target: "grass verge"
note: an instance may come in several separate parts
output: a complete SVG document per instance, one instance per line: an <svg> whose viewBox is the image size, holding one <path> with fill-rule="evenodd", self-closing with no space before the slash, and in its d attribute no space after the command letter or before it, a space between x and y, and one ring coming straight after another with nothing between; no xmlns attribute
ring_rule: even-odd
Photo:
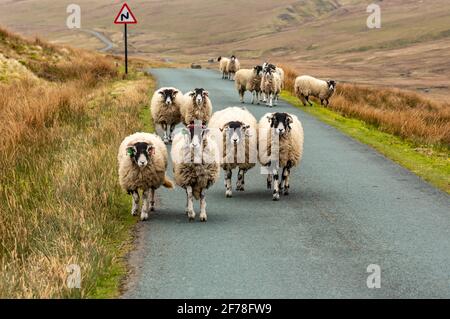
<svg viewBox="0 0 450 319"><path fill-rule="evenodd" d="M418 145L391 134L380 131L375 126L368 124L361 120L345 117L329 109L322 107L315 103L313 107L304 107L298 99L289 92L285 91L280 96L286 101L307 113L336 128L363 143L368 144L387 157L399 164L405 167L428 182L437 187L450 194L450 160L449 153L443 148Z"/></svg>

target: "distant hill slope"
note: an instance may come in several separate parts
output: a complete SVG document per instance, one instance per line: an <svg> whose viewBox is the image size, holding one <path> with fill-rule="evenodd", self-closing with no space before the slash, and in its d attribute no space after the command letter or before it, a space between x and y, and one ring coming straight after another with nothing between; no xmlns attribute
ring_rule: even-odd
<svg viewBox="0 0 450 319"><path fill-rule="evenodd" d="M130 41L131 51L136 54L187 62L194 60L205 61L209 58L234 53L250 64L263 59L269 59L275 62L286 62L298 67L300 71L323 77L333 77L343 81L351 81L415 89L442 98L450 93L450 66L445 60L450 44L450 28L449 24L450 4L449 0L402 0L374 1L382 7L382 29L370 31L366 26L368 0L238 0L233 1L217 0L136 0L130 3L139 21L139 25L130 27ZM20 32L43 34L53 40L91 48L104 47L101 42L88 34L69 30L65 26L65 3L47 0L24 0L20 1L3 1L0 5L0 21ZM99 30L117 44L116 51L120 52L122 45L122 27L113 25L112 20L121 6L106 0L77 0L82 9L82 28Z"/></svg>

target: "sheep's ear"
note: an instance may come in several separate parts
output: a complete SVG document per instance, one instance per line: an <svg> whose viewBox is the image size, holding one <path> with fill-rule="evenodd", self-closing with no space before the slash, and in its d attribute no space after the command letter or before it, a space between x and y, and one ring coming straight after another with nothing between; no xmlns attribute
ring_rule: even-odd
<svg viewBox="0 0 450 319"><path fill-rule="evenodd" d="M174 98L179 92L178 90L174 90L173 93Z"/></svg>
<svg viewBox="0 0 450 319"><path fill-rule="evenodd" d="M128 156L131 157L135 156L135 155L137 151L136 147L134 146L129 146L126 150Z"/></svg>
<svg viewBox="0 0 450 319"><path fill-rule="evenodd" d="M293 123L293 118L289 115L287 118L287 120L289 124Z"/></svg>
<svg viewBox="0 0 450 319"><path fill-rule="evenodd" d="M204 96L209 97L209 92L205 90L204 89L203 94Z"/></svg>
<svg viewBox="0 0 450 319"><path fill-rule="evenodd" d="M154 149L153 145L149 145L147 148L147 153L150 155L154 155L155 153L155 147Z"/></svg>
<svg viewBox="0 0 450 319"><path fill-rule="evenodd" d="M195 95L195 91L194 93L193 91L189 93L189 96L194 97Z"/></svg>
<svg viewBox="0 0 450 319"><path fill-rule="evenodd" d="M159 94L163 96L165 95L164 92L165 91L158 91Z"/></svg>

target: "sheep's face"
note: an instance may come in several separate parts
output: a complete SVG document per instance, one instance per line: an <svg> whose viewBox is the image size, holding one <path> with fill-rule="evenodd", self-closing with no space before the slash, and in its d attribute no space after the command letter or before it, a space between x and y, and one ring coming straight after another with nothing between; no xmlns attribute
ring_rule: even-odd
<svg viewBox="0 0 450 319"><path fill-rule="evenodd" d="M274 113L269 119L270 124L271 128L275 130L275 133L281 136L282 136L287 133L291 130L291 125L293 120L291 116L289 114L285 113Z"/></svg>
<svg viewBox="0 0 450 319"><path fill-rule="evenodd" d="M254 67L254 71L256 75L256 76L260 76L263 70L263 67L259 65L258 65Z"/></svg>
<svg viewBox="0 0 450 319"><path fill-rule="evenodd" d="M336 82L334 80L330 80L328 81L327 82L329 91L331 92L335 92L334 91L336 87Z"/></svg>
<svg viewBox="0 0 450 319"><path fill-rule="evenodd" d="M231 59L232 63L233 62L237 59L236 58L233 54L230 59Z"/></svg>
<svg viewBox="0 0 450 319"><path fill-rule="evenodd" d="M148 165L148 164L151 160L151 159L154 154L154 147L151 145L147 143L143 142L139 142L132 145L128 146L127 151L127 153L131 160L137 165L141 168L143 168Z"/></svg>
<svg viewBox="0 0 450 319"><path fill-rule="evenodd" d="M194 91L190 93L190 95L198 106L201 106L204 102L204 101L209 95L208 91L207 91L202 88L195 88Z"/></svg>
<svg viewBox="0 0 450 319"><path fill-rule="evenodd" d="M176 90L170 89L167 89L159 91L160 96L161 95L164 102L167 106L169 106L173 104L175 98L178 93L178 91Z"/></svg>
<svg viewBox="0 0 450 319"><path fill-rule="evenodd" d="M207 129L205 125L196 124L192 124L182 130L183 135L184 133L186 144L189 144L190 149L193 150L199 149L203 143L203 142L207 137L207 135L209 131L209 129Z"/></svg>
<svg viewBox="0 0 450 319"><path fill-rule="evenodd" d="M226 125L222 131L224 131L226 135L227 140L231 142L231 143L235 145L239 144L248 133L250 126L248 125L243 124L245 123L234 121L236 122L230 122Z"/></svg>
<svg viewBox="0 0 450 319"><path fill-rule="evenodd" d="M265 62L263 65L263 72L266 73L271 73L275 71L276 71L276 66L273 64L272 64Z"/></svg>

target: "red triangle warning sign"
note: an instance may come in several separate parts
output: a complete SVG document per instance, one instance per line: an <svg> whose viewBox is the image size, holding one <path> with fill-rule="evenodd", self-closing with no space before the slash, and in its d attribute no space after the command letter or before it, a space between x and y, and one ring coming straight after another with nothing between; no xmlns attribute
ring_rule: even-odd
<svg viewBox="0 0 450 319"><path fill-rule="evenodd" d="M116 24L135 24L138 22L137 21L134 15L129 7L125 2L121 9L114 22Z"/></svg>

